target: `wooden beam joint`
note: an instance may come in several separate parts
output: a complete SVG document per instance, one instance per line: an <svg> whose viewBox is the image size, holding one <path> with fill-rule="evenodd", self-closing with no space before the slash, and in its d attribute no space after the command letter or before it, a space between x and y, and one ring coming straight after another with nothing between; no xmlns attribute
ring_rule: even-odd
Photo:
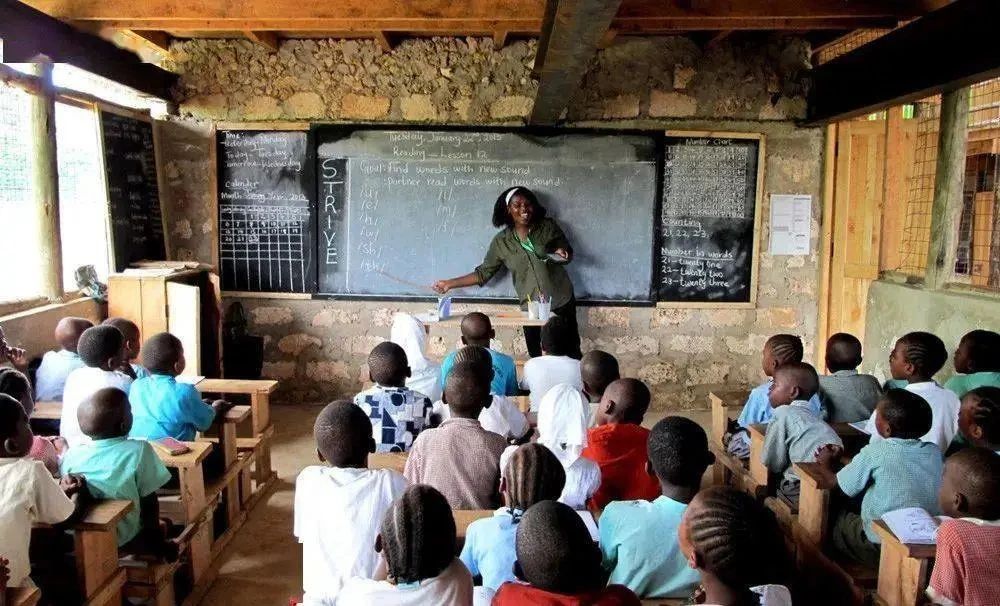
<svg viewBox="0 0 1000 606"><path fill-rule="evenodd" d="M259 45L264 47L273 53L278 52L281 42L278 36L274 32L268 31L260 31L248 30L244 32L247 39Z"/></svg>

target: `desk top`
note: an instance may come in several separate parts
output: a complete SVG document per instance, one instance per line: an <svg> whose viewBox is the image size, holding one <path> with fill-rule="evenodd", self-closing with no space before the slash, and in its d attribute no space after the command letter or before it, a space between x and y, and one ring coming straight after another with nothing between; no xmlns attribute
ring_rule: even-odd
<svg viewBox="0 0 1000 606"><path fill-rule="evenodd" d="M925 559L935 557L936 551L936 545L902 543L882 520L876 520L872 522L873 530L879 535L883 543L889 542L899 544L906 548L909 557Z"/></svg>
<svg viewBox="0 0 1000 606"><path fill-rule="evenodd" d="M205 459L213 447L211 442L196 441L194 442L182 442L190 448L190 452L176 456L167 454L159 449L154 448L154 450L165 466L174 468L185 469L196 467Z"/></svg>
<svg viewBox="0 0 1000 606"><path fill-rule="evenodd" d="M543 320L529 319L525 313L506 313L489 315L492 327L518 328L526 326L531 326L540 327L547 323ZM460 315L456 315L444 320L440 320L424 323L425 327L429 330L435 327L454 329L458 329L464 316Z"/></svg>
<svg viewBox="0 0 1000 606"><path fill-rule="evenodd" d="M469 525L476 520L492 517L495 510L453 510L457 533L458 537L464 539Z"/></svg>
<svg viewBox="0 0 1000 606"><path fill-rule="evenodd" d="M240 423L242 422L251 416L251 407L248 405L241 405L239 406L235 406L228 411L226 413L223 420L226 423Z"/></svg>
<svg viewBox="0 0 1000 606"><path fill-rule="evenodd" d="M102 531L112 529L127 514L134 508L132 501L126 500L97 500L89 504L80 519L72 525L72 529ZM49 524L36 524L32 526L42 528L49 527Z"/></svg>
<svg viewBox="0 0 1000 606"><path fill-rule="evenodd" d="M36 419L61 420L62 402L58 401L36 401L34 410L31 417L31 418Z"/></svg>
<svg viewBox="0 0 1000 606"><path fill-rule="evenodd" d="M205 378L194 385L199 392L218 393L237 393L241 394L270 393L274 392L278 386L278 381L261 379L262 380L229 379L213 378Z"/></svg>

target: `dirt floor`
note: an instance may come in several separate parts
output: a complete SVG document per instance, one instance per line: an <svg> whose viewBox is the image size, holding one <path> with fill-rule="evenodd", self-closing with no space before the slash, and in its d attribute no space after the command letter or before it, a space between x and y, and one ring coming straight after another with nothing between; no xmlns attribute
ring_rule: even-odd
<svg viewBox="0 0 1000 606"><path fill-rule="evenodd" d="M293 525L294 481L301 468L318 462L312 435L313 422L320 408L316 406L280 406L273 409L272 418L276 431L272 460L278 475L278 480L270 495L256 507L243 527L224 553L218 577L202 603L215 605L246 604L286 606L290 598L301 596L301 550L292 533ZM706 411L684 412L708 430L710 413ZM644 424L650 426L663 417L662 413L649 413Z"/></svg>

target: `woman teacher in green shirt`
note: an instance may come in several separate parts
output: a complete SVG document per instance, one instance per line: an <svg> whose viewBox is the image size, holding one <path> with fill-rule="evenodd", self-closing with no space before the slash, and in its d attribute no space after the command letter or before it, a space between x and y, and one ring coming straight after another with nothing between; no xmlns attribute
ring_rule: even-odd
<svg viewBox="0 0 1000 606"><path fill-rule="evenodd" d="M452 289L475 285L484 286L503 265L510 271L518 298L523 302L530 299L537 300L540 294L551 300L552 312L565 319L572 332L570 347L573 357L580 358L580 343L576 315L576 304L572 283L563 265L572 260L573 250L556 221L548 217L532 191L524 187L516 186L502 192L495 203L492 220L494 226L503 229L494 236L483 262L470 273L453 279L436 281L433 287L441 295ZM529 354L533 357L541 355L540 327L523 327Z"/></svg>

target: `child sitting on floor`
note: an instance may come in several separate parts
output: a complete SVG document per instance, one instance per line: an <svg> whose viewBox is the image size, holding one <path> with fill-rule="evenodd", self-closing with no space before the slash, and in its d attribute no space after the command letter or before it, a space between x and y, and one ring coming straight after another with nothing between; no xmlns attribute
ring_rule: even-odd
<svg viewBox="0 0 1000 606"><path fill-rule="evenodd" d="M57 351L50 351L45 353L35 375L35 395L37 400L48 401L61 401L68 376L74 371L87 366L78 353L78 343L82 334L88 329L93 327L93 323L87 319L75 317L66 317L59 321L55 329L55 339L61 349Z"/></svg>
<svg viewBox="0 0 1000 606"><path fill-rule="evenodd" d="M93 498L130 500L134 507L117 524L118 547L125 552L152 555L172 561L177 558L177 545L167 540L159 518L159 503L155 492L171 480L171 475L147 441L127 439L132 425L132 415L127 395L117 388L103 388L85 399L79 407L79 427L92 441L71 448L63 459L61 467L63 474L80 474L86 479L89 493Z"/></svg>
<svg viewBox="0 0 1000 606"><path fill-rule="evenodd" d="M605 586L600 553L582 519L570 507L555 501L542 501L528 509L517 528L515 574L523 583L507 582L500 587L493 601L493 606L549 605L570 606L639 606L640 602L632 591L620 585Z"/></svg>
<svg viewBox="0 0 1000 606"><path fill-rule="evenodd" d="M387 573L386 580L371 580L357 577L347 580L336 601L338 606L469 606L473 599L473 583L471 575L461 561L455 557L457 537L455 521L450 507L442 494L430 486L410 486L393 504L382 519L374 550L382 556Z"/></svg>
<svg viewBox="0 0 1000 606"><path fill-rule="evenodd" d="M700 573L702 603L720 606L792 606L791 596L787 587L791 566L791 559L786 549L782 533L773 514L748 494L728 487L712 487L698 493L687 508L683 516L678 534L679 545L691 568Z"/></svg>
<svg viewBox="0 0 1000 606"><path fill-rule="evenodd" d="M315 419L314 434L320 461L329 464L308 466L298 475L295 486L294 533L303 547L303 605L308 606L334 605L338 593L346 580L352 577L374 579L380 556L372 549L378 533L378 525L394 501L405 492L407 482L402 475L390 469L368 469L368 454L376 452L371 423L360 408L343 399L327 405Z"/></svg>
<svg viewBox="0 0 1000 606"><path fill-rule="evenodd" d="M620 378L620 371L617 359L609 353L599 350L593 350L584 355L581 360L581 377L583 384L583 391L590 404L590 427L595 425L598 406L608 385Z"/></svg>
<svg viewBox="0 0 1000 606"><path fill-rule="evenodd" d="M920 396L930 406L932 413L932 422L928 432L919 439L936 444L942 453L947 450L957 431L958 415L960 407L959 399L952 391L942 388L933 380L933 376L943 367L947 360L947 352L943 342L935 335L925 332L915 332L905 335L896 342L889 359L892 378L908 381L905 389ZM870 434L873 442L882 439L875 425L875 413L873 413L866 424L865 431Z"/></svg>
<svg viewBox="0 0 1000 606"><path fill-rule="evenodd" d="M995 581L996 564L1000 559L1000 455L984 448L969 448L951 457L946 463L940 491L940 503L943 514L955 519L943 521L938 529L936 555L927 594L933 603L943 605L987 606L1000 604L1000 590Z"/></svg>
<svg viewBox="0 0 1000 606"><path fill-rule="evenodd" d="M57 524L66 521L75 513L76 505L70 497L83 489L86 483L78 477L67 477L57 483L41 462L28 458L33 438L27 416L19 402L8 395L0 394L0 538L0 551L3 557L9 560L9 587L29 587L33 585L30 578L29 548L33 523Z"/></svg>
<svg viewBox="0 0 1000 606"><path fill-rule="evenodd" d="M494 517L478 520L469 525L464 546L460 558L474 577L481 577L483 586L494 592L505 582L517 580L512 570L516 560L515 543L516 530L522 516L528 508L539 502L558 498L566 479L562 466L550 450L539 444L528 444L516 448L509 458L500 482L505 505L494 513Z"/></svg>
<svg viewBox="0 0 1000 606"><path fill-rule="evenodd" d="M843 511L835 522L831 539L835 549L854 561L871 566L878 565L880 553L880 539L872 528L872 522L888 512L907 507L921 507L933 514L938 513L938 494L942 473L941 451L933 444L919 439L933 423L931 409L925 400L913 392L897 389L886 392L876 408L876 426L881 440L870 442L838 473L840 448L822 449L817 455L823 488L837 487L850 498L863 494L860 513Z"/></svg>
<svg viewBox="0 0 1000 606"><path fill-rule="evenodd" d="M133 380L116 369L122 365L124 359L124 337L119 330L111 326L95 326L84 331L79 340L78 352L86 367L74 370L66 380L60 424L60 434L66 441L70 448L90 442L90 438L80 428L77 412L81 403L99 390L108 387L119 389L128 394Z"/></svg>
<svg viewBox="0 0 1000 606"><path fill-rule="evenodd" d="M490 378L481 365L467 362L455 366L449 376L444 393L445 402L449 405L452 417L436 428L423 431L414 442L404 468L404 474L411 484L428 484L443 493L454 509L492 509L499 506L499 459L507 443L501 436L483 429L478 419L483 407L490 405L492 401L489 391Z"/></svg>
<svg viewBox="0 0 1000 606"><path fill-rule="evenodd" d="M651 399L648 387L640 380L628 378L613 382L605 392L598 411L597 426L588 431L586 448L582 451L583 456L597 463L601 473L601 484L591 500L591 509L602 510L610 501L639 499L652 500L660 496L660 486L658 481L645 471L648 459L647 446L649 431L641 425Z"/></svg>
<svg viewBox="0 0 1000 606"><path fill-rule="evenodd" d="M850 423L866 420L874 410L883 392L877 379L870 375L857 373L857 369L862 361L862 344L855 336L845 333L836 333L829 338L826 345L825 362L829 375L819 377L820 399L827 412L827 419L829 423L844 422Z"/></svg>
<svg viewBox="0 0 1000 606"><path fill-rule="evenodd" d="M791 362L778 367L774 372L774 378L769 396L774 412L766 432L761 460L771 473L783 474L780 490L793 499L798 496L799 480L792 467L792 463L813 462L818 449L831 444L839 449L843 448L843 443L832 427L818 417L809 404L809 400L818 390L818 378L815 370L811 365L800 362Z"/></svg>
<svg viewBox="0 0 1000 606"><path fill-rule="evenodd" d="M8 395L19 401L29 419L34 408L34 401L32 397L32 390L28 379L24 374L13 368L0 368L0 393ZM28 456L32 459L42 462L50 473L56 478L59 474L59 456L66 451L66 443L64 439L57 437L45 437L35 435Z"/></svg>
<svg viewBox="0 0 1000 606"><path fill-rule="evenodd" d="M375 386L356 395L353 402L365 412L372 424L378 452L404 452L409 450L418 434L429 424L432 410L432 402L427 396L406 387L405 383L410 374L405 351L398 345L391 342L383 342L373 348L368 357L369 375Z"/></svg>
<svg viewBox="0 0 1000 606"><path fill-rule="evenodd" d="M582 456L583 450L587 445L589 408L580 391L567 383L553 386L542 399L537 418L537 443L551 451L560 462L565 472L565 485L557 500L577 510L586 510L588 500L592 498L601 484L601 471L596 462ZM500 461L501 470L506 470L508 458L517 447L509 447L502 455Z"/></svg>
<svg viewBox="0 0 1000 606"><path fill-rule="evenodd" d="M128 375L134 380L140 378L146 377L150 374L145 367L137 363L142 345L140 329L135 323L125 318L113 317L105 320L102 324L115 327L124 335L125 362L119 370Z"/></svg>
<svg viewBox="0 0 1000 606"><path fill-rule="evenodd" d="M960 398L973 389L984 386L996 387L1000 388L1000 333L984 330L973 330L962 338L954 354L954 367L957 374L953 376L943 386L952 391Z"/></svg>
<svg viewBox="0 0 1000 606"><path fill-rule="evenodd" d="M973 389L966 393L962 399L958 422L959 429L948 451L948 456L967 446L982 447L1000 453L1000 388L985 386Z"/></svg>
<svg viewBox="0 0 1000 606"><path fill-rule="evenodd" d="M525 364L520 386L530 392L530 405L532 411L537 411L541 399L550 388L558 384L567 383L579 390L583 389L580 366L580 360L571 357L574 334L566 320L558 316L552 316L541 329L541 348L544 355L528 360Z"/></svg>
<svg viewBox="0 0 1000 606"><path fill-rule="evenodd" d="M762 354L762 370L769 379L751 391L738 419L738 426L748 429L750 425L768 423L773 415L773 409L770 403L769 394L773 381L773 375L776 368L784 364L802 362L804 350L800 337L788 334L777 334L769 338L765 343ZM814 394L808 401L809 407L818 417L822 418L821 404L818 395Z"/></svg>
<svg viewBox="0 0 1000 606"><path fill-rule="evenodd" d="M493 378L491 382L491 393L500 396L516 396L518 392L518 384L515 361L509 356L490 348L491 341L496 335L488 316L480 312L471 312L463 317L461 324L461 341L466 346L478 346L487 350L491 358L491 363L493 370ZM443 389L449 372L456 362L457 351L448 354L442 362L440 384Z"/></svg>
<svg viewBox="0 0 1000 606"><path fill-rule="evenodd" d="M398 312L394 314L390 334L390 341L400 346L405 353L410 372L405 382L406 387L424 395L433 401L440 398L442 389L439 380L440 366L426 357L425 352L427 333L424 325L410 314Z"/></svg>

